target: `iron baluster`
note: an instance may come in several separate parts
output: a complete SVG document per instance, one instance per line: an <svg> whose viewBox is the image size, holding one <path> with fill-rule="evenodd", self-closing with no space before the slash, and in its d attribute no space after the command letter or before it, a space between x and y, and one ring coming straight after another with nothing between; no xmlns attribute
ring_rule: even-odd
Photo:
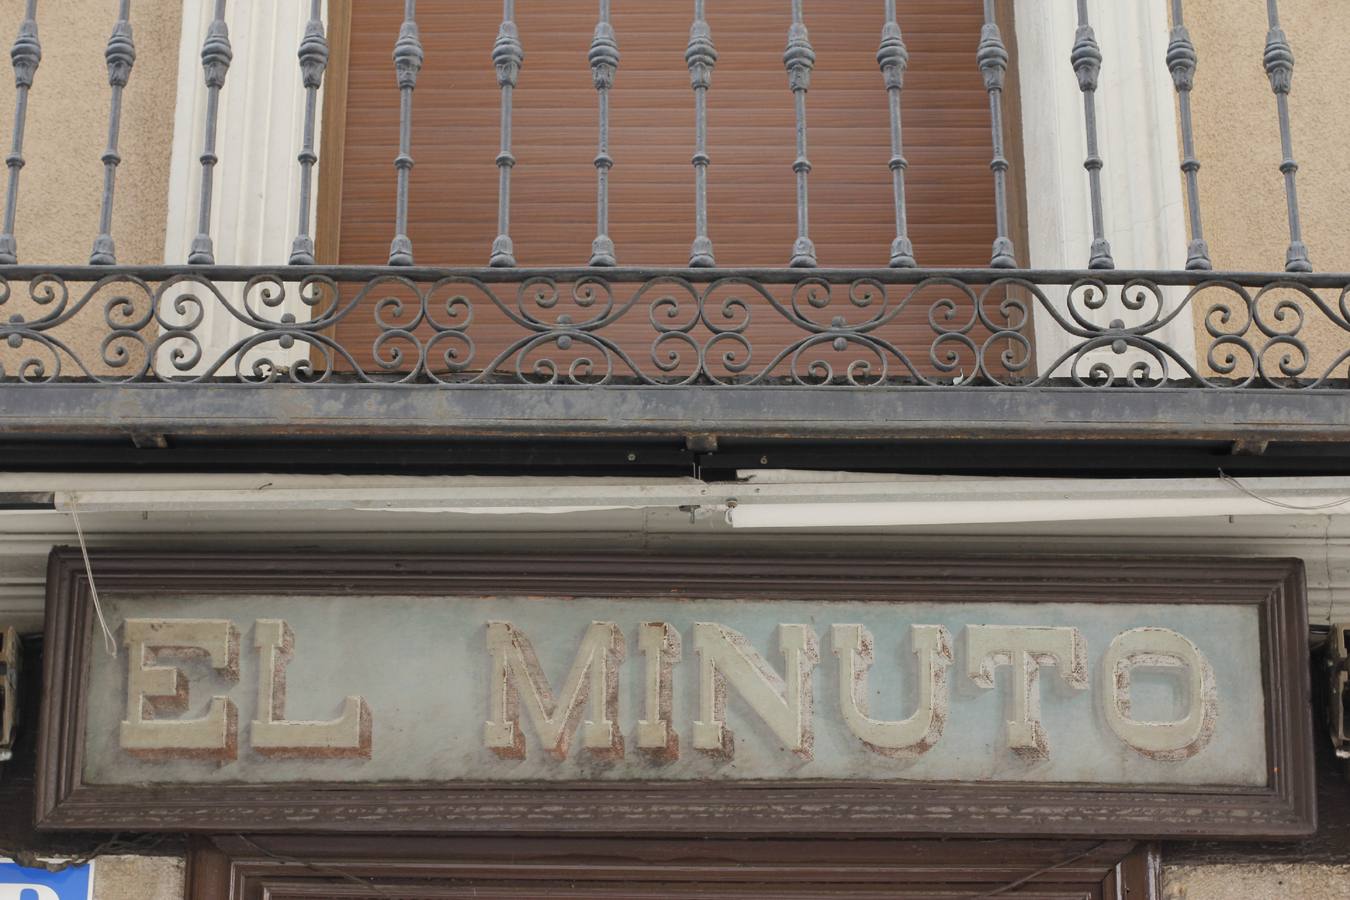
<svg viewBox="0 0 1350 900"><path fill-rule="evenodd" d="M189 264L210 265L215 263L213 243L210 234L210 222L214 181L214 168L218 161L216 149L219 97L233 56L225 16L226 0L216 0L213 21L209 27L201 55L208 94L206 115L204 149L201 157L202 175L198 231L190 247Z"/></svg>
<svg viewBox="0 0 1350 900"><path fill-rule="evenodd" d="M797 216L798 232L789 266L794 267L815 267L817 263L815 247L809 236L809 215L808 182L811 167L807 147L806 98L816 57L804 22L803 0L792 0L792 13L793 19L783 60L788 73L790 88L793 92L796 117L796 139L797 155L793 165L797 184Z"/></svg>
<svg viewBox="0 0 1350 900"><path fill-rule="evenodd" d="M17 244L14 234L20 174L24 165L23 146L28 96L42 55L36 19L36 0L27 0L25 14L11 50L11 60L15 74L16 96L11 152L6 160L9 175L3 229L0 233L0 264L15 264L17 260Z"/></svg>
<svg viewBox="0 0 1350 900"><path fill-rule="evenodd" d="M1095 99L1102 57L1094 32L1088 20L1087 0L1077 0L1078 24L1071 54L1071 62L1084 98L1084 107L1087 153L1084 165L1089 177L1092 235L1088 268L1095 269L1114 269L1110 245L1105 236L1101 182L1102 159L1099 152Z"/></svg>
<svg viewBox="0 0 1350 900"><path fill-rule="evenodd" d="M492 246L490 265L497 267L511 267L516 265L512 240L509 235L510 223L510 196L511 174L516 161L512 151L513 92L525 57L514 18L514 0L504 0L503 20L492 52L492 57L501 94L501 149L496 161L499 171L498 234Z"/></svg>
<svg viewBox="0 0 1350 900"><path fill-rule="evenodd" d="M1188 244L1186 268L1192 270L1212 270L1208 247L1203 235L1199 204L1198 173L1200 165L1195 153L1191 103L1191 93L1197 61L1197 54L1183 19L1182 0L1171 0L1173 26L1166 56L1166 61L1178 95L1183 153L1181 169L1184 174L1187 193L1191 238Z"/></svg>
<svg viewBox="0 0 1350 900"><path fill-rule="evenodd" d="M293 242L289 261L293 265L315 265L315 243L309 232L313 169L318 160L315 150L315 123L317 112L317 96L322 83L329 58L329 48L322 19L322 0L312 0L310 15L298 53L303 85L306 91L306 102L302 149L298 157L300 168L300 183L298 233Z"/></svg>
<svg viewBox="0 0 1350 900"><path fill-rule="evenodd" d="M984 22L977 54L977 59L989 97L993 154L990 167L993 172L995 191L996 236L990 266L994 268L1015 268L1014 246L1009 234L1007 191L1007 172L1009 165L1004 149L1002 97L1009 57L996 22L994 0L984 0Z"/></svg>
<svg viewBox="0 0 1350 900"><path fill-rule="evenodd" d="M1279 169L1284 174L1290 233L1290 242L1286 259L1286 272L1311 272L1312 267L1302 236L1295 178L1298 166L1293 156L1288 96L1291 89L1294 58L1291 48L1279 23L1277 0L1267 0L1269 30L1263 56L1264 67L1276 96L1283 158Z"/></svg>
<svg viewBox="0 0 1350 900"><path fill-rule="evenodd" d="M906 201L904 176L908 164L903 151L901 98L909 56L896 16L896 0L885 0L885 19L880 46L876 58L881 69L888 94L891 128L891 156L889 165L892 175L895 204L896 236L891 248L890 266L898 268L916 267L912 243L908 235Z"/></svg>
<svg viewBox="0 0 1350 900"><path fill-rule="evenodd" d="M694 18L685 55L695 96L695 152L691 161L695 169L696 235L691 249L690 266L706 268L716 266L713 247L709 233L707 199L707 171L711 161L707 151L707 94L718 55L712 40L710 27L705 18L705 0L695 0Z"/></svg>
<svg viewBox="0 0 1350 900"><path fill-rule="evenodd" d="M610 267L617 265L614 243L609 235L608 177L614 162L609 152L609 94L620 59L616 37L610 19L610 0L600 0L599 17L588 56L594 83L598 96L599 118L599 148L594 163L597 170L597 236L593 242L590 265Z"/></svg>
<svg viewBox="0 0 1350 900"><path fill-rule="evenodd" d="M416 0L405 0L405 14L393 55L400 94L400 149L395 161L397 175L395 236L391 244L389 264L396 266L413 266L413 247L407 233L410 172L414 163L411 155L412 95L424 58L416 17Z"/></svg>
<svg viewBox="0 0 1350 900"><path fill-rule="evenodd" d="M100 233L95 239L90 259L90 265L116 265L115 244L111 235L113 206L117 168L121 161L118 150L123 90L128 82L135 59L135 51L132 28L129 20L130 0L121 0L117 20L106 47L105 56L111 93L108 145L101 159L105 167L103 192L100 217Z"/></svg>

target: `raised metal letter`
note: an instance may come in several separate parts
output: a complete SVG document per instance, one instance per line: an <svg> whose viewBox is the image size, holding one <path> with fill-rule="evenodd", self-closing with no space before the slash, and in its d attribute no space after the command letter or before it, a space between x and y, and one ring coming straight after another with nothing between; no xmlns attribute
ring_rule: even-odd
<svg viewBox="0 0 1350 900"><path fill-rule="evenodd" d="M1112 641L1103 659L1103 699L1106 719L1113 731L1133 750L1151 759L1177 761L1189 758L1200 752L1210 741L1217 723L1218 707L1217 683L1211 665L1194 643L1176 631L1159 627L1140 627L1123 632ZM1138 667L1179 671L1187 685L1189 707L1185 717L1174 721L1143 721L1131 718L1131 672Z"/></svg>
<svg viewBox="0 0 1350 900"><path fill-rule="evenodd" d="M694 624L695 650L700 658L699 699L699 719L693 724L694 748L729 758L735 757L734 733L726 726L725 711L728 687L733 687L790 751L805 760L812 759L814 734L811 674L819 659L815 634L807 625L779 624L779 645L786 664L786 679L778 675L741 633L715 623Z"/></svg>
<svg viewBox="0 0 1350 900"><path fill-rule="evenodd" d="M205 717L193 719L161 720L156 715L186 712L189 699L189 681L180 668L150 665L154 657L206 658L213 669L229 680L239 679L239 633L229 620L169 619L128 619L124 624L123 644L129 649L127 716L120 726L120 747L133 755L154 758L202 759L225 761L237 758L237 708L227 696L212 697Z"/></svg>
<svg viewBox="0 0 1350 900"><path fill-rule="evenodd" d="M647 622L639 627L638 645L645 658L644 717L637 722L637 747L663 760L679 759L679 738L672 721L673 709L672 669L680 661L682 651L680 635L670 624L662 622Z"/></svg>
<svg viewBox="0 0 1350 900"><path fill-rule="evenodd" d="M294 653L295 637L289 625L283 620L258 620L255 625L255 646L259 652L259 684L257 717L251 724L250 744L254 750L268 756L315 759L352 757L370 758L372 746L372 718L370 709L361 696L349 696L345 698L341 715L336 719L327 721L290 721L285 718L286 684L286 667Z"/></svg>
<svg viewBox="0 0 1350 900"><path fill-rule="evenodd" d="M1086 643L1079 629L1068 627L1034 627L971 625L966 627L968 674L977 685L986 689L995 688L995 669L1006 666L1011 668L1013 717L1007 724L1009 746L1018 755L1030 760L1045 759L1049 754L1049 742L1040 720L1040 697L1039 675L1041 666L1055 666L1066 683L1075 690L1086 690L1089 685L1086 657Z"/></svg>
<svg viewBox="0 0 1350 900"><path fill-rule="evenodd" d="M625 642L621 630L614 623L594 622L589 626L557 700L528 639L508 622L489 622L487 628L487 645L492 658L490 719L484 725L485 745L503 758L524 759L526 752L519 714L523 692L527 712L544 749L558 760L566 759L573 730L580 724L583 747L597 755L614 758L623 756L623 739L618 723L618 667L625 655ZM583 708L589 700L590 718L581 721Z"/></svg>
<svg viewBox="0 0 1350 900"><path fill-rule="evenodd" d="M916 757L928 751L942 736L949 710L947 670L953 660L950 634L945 627L933 625L911 625L913 653L919 658L919 702L916 712L904 720L886 721L869 718L866 695L867 673L873 662L874 638L868 629L858 624L837 624L832 627L832 649L839 661L839 700L844 719L851 732L874 752L897 757Z"/></svg>

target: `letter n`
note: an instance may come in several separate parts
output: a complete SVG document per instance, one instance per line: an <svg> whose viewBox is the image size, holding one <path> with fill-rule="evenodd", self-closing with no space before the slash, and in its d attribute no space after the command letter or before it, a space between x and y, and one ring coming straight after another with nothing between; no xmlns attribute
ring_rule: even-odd
<svg viewBox="0 0 1350 900"><path fill-rule="evenodd" d="M734 756L734 735L726 725L725 710L728 687L734 687L788 749L806 761L811 759L813 750L812 706L812 672L819 659L816 636L807 625L781 624L779 628L779 645L786 664L786 678L779 676L741 633L715 623L694 624L694 647L700 658L699 720L693 723L695 748L728 757Z"/></svg>

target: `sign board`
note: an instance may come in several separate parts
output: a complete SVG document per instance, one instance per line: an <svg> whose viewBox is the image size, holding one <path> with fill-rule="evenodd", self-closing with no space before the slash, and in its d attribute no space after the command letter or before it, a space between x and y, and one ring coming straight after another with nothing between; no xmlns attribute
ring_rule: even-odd
<svg viewBox="0 0 1350 900"><path fill-rule="evenodd" d="M45 869L26 868L8 860L0 860L0 900L92 900L92 863L71 866L56 872L50 872Z"/></svg>
<svg viewBox="0 0 1350 900"><path fill-rule="evenodd" d="M59 551L53 558L47 644L56 654L44 710L44 824L105 829L301 830L362 829L639 832L930 833L1276 836L1307 832L1313 816L1303 588L1298 564L1284 561L1032 560L898 561L645 557L559 559L101 556L94 562L105 614L121 648L114 659L95 638L81 561Z"/></svg>

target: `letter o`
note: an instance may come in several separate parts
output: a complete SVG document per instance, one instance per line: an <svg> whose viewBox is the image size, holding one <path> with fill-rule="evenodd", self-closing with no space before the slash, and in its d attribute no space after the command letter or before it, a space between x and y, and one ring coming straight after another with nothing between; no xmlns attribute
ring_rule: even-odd
<svg viewBox="0 0 1350 900"><path fill-rule="evenodd" d="M1218 704L1217 685L1212 667L1196 645L1178 632L1161 627L1141 627L1122 632L1112 641L1103 658L1103 697L1106 720L1117 736L1135 751L1151 759L1163 761L1180 761L1197 755L1211 740L1217 722ZM1143 666L1184 671L1189 690L1189 709L1183 718L1172 721L1147 721L1133 718L1130 713L1130 690L1132 669Z"/></svg>

